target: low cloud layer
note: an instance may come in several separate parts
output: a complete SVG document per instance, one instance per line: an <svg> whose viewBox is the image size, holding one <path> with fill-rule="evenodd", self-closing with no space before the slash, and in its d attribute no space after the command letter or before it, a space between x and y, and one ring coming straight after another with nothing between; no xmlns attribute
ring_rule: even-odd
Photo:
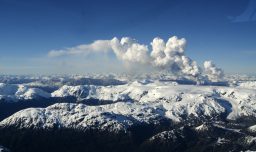
<svg viewBox="0 0 256 152"><path fill-rule="evenodd" d="M222 70L216 67L212 61L205 61L203 69L193 60L187 56L185 54L186 40L183 38L180 39L176 36L174 36L169 38L166 42L162 39L158 37L154 38L150 46L138 43L136 40L128 37L124 37L119 40L118 38L114 38L110 40L97 40L90 44L85 44L74 47L61 50L52 50L47 54L51 57L65 56L74 55L87 55L93 53L104 53L113 52L118 60L122 61L127 64L148 65L154 68L161 70L167 71L179 76L188 77L192 78L196 80L203 80L218 81L222 80L224 74Z"/></svg>

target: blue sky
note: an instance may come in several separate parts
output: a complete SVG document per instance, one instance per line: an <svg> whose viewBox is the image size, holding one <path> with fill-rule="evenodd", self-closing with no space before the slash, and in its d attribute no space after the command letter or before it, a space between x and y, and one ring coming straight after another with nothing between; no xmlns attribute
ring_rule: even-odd
<svg viewBox="0 0 256 152"><path fill-rule="evenodd" d="M47 55L50 50L71 47L83 44L91 43L95 40L128 36L136 39L141 43L149 45L153 38L158 36L166 40L173 35L186 38L187 44L186 54L199 63L197 64L202 64L204 60L212 60L227 73L256 73L256 1L252 0L214 0L210 1L200 0L91 0L0 0L0 74L45 74L80 73L108 71L113 71L123 69L115 65L119 63L112 55L95 55L75 57L49 58Z"/></svg>

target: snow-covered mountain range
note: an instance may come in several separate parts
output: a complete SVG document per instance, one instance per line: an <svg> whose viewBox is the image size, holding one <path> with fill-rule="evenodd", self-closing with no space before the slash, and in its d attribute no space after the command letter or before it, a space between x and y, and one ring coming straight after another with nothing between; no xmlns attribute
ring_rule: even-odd
<svg viewBox="0 0 256 152"><path fill-rule="evenodd" d="M123 132L127 135L131 134L136 127L140 128L144 126L157 126L149 131L152 135L145 137L145 144L153 145L163 144L181 147L178 145L193 137L200 143L202 138L206 137L211 140L206 142L219 146L223 145L227 146L232 145L231 150L235 149L256 149L256 136L256 90L255 86L256 82L252 79L239 79L235 77L224 83L197 85L186 80L175 80L166 77L159 79L146 77L136 79L124 77L120 78L113 78L116 79L107 85L105 80L103 85L101 80L97 85L82 81L79 77L75 83L80 85L71 85L66 82L71 78L66 78L53 84L53 78L48 79L44 78L47 82L42 81L39 79L25 83L18 84L6 83L0 83L0 96L1 106L7 104L9 106L15 103L21 103L25 101L32 102L52 101L44 107L30 107L19 111L4 118L0 123L0 133L9 128L36 130L54 130L69 129L83 131L94 130L109 131L107 132L118 133ZM76 100L76 103L69 101L71 98ZM56 99L65 103L55 103ZM188 126L188 130L184 128L184 126ZM234 146L238 144L240 148ZM95 100L100 102L95 103Z"/></svg>
<svg viewBox="0 0 256 152"><path fill-rule="evenodd" d="M125 128L133 124L141 122L148 123L154 118L157 122L159 118L168 119L174 122L181 122L191 117L200 119L205 118L209 118L213 119L225 115L226 119L233 120L243 117L256 117L256 88L249 89L243 85L235 87L221 86L180 85L175 82L147 81L135 81L124 85L108 86L81 85L79 86L69 86L65 85L50 94L38 89L23 87L25 86L7 85L1 84L2 89L1 93L7 95L4 97L15 98L30 99L36 97L42 97L46 98L53 97L63 98L68 97L75 97L80 101L94 99L105 101L112 101L102 105L89 106L82 104L57 104L44 108L33 108L23 110L13 115L1 122L1 125L17 125L23 127L40 127L44 128L59 127L66 127L77 128L98 126L100 128L108 126L114 127L116 123L117 128Z"/></svg>

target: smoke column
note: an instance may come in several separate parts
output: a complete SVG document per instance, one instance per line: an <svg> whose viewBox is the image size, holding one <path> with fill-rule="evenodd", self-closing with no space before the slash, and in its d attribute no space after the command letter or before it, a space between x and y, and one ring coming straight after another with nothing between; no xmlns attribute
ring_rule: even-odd
<svg viewBox="0 0 256 152"><path fill-rule="evenodd" d="M145 65L149 65L157 69L168 71L178 76L188 77L195 80L209 80L215 82L222 80L224 75L223 71L219 68L211 61L205 61L203 67L203 71L194 60L185 55L186 39L184 38L179 39L177 36L174 36L169 38L166 43L163 39L158 37L154 38L150 46L138 43L136 40L128 37L124 37L119 40L119 39L115 37L110 40L97 40L90 44L84 44L74 47L61 50L52 50L47 54L51 57L55 57L67 55L80 55L82 54L86 55L90 53L102 53L113 52L117 58L117 59L129 64Z"/></svg>

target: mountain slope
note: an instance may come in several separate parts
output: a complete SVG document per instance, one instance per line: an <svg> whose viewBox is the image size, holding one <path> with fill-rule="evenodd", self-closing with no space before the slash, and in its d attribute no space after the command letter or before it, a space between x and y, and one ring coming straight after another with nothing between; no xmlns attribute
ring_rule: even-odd
<svg viewBox="0 0 256 152"><path fill-rule="evenodd" d="M114 104L99 106L87 106L83 104L75 104L67 103L55 104L46 108L31 108L23 110L4 120L0 124L1 127L8 126L13 126L21 128L70 128L80 129L84 130L89 129L98 129L114 131L123 130L127 129L130 126L140 123L151 123L158 120L160 115L156 113L154 108L146 106L129 103L123 103L119 102Z"/></svg>

